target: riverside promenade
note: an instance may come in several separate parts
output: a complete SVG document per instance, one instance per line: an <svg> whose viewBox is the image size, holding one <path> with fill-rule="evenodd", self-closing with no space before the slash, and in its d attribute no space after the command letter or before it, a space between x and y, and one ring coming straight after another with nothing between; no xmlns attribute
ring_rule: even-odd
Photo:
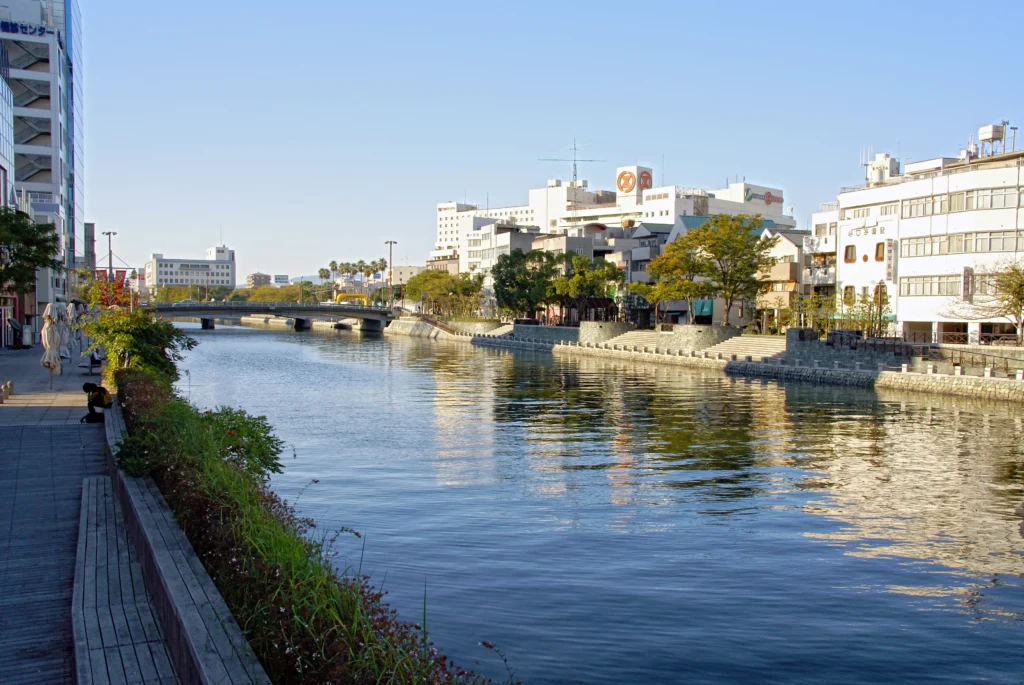
<svg viewBox="0 0 1024 685"><path fill-rule="evenodd" d="M82 383L100 378L82 373L74 360L65 363L63 375L54 376L51 390L47 371L39 365L42 347L21 351L0 351L0 384L13 380L15 393L0 405L0 682L7 684L74 683L76 655L72 616L73 598L78 598L86 614L99 620L86 631L90 643L81 647L104 658L91 657L91 673L81 674L77 682L176 683L161 637L152 620L152 611L133 553L112 499L96 506L103 514L89 532L102 542L98 554L90 536L88 565L79 556L83 479L107 476L107 449L103 424L80 424L78 420L88 412ZM91 512L89 524L97 517Z"/></svg>

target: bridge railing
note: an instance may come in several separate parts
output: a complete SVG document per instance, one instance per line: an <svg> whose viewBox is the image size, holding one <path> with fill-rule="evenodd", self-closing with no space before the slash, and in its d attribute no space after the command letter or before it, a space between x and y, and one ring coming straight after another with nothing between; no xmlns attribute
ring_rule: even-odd
<svg viewBox="0 0 1024 685"><path fill-rule="evenodd" d="M319 303L313 304L305 303L269 302L265 303L253 302L210 302L182 303L172 303L140 304L140 308L151 309L155 311L171 311L176 312L199 311L255 311L264 312L270 310L302 311L306 313L329 313L333 310L356 311L364 311L370 313L396 315L393 309L386 307L377 307L365 305L326 303Z"/></svg>

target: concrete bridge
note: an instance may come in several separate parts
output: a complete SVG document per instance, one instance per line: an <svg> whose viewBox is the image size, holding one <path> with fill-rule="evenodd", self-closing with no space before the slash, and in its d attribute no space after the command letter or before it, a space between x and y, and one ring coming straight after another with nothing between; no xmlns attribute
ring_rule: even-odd
<svg viewBox="0 0 1024 685"><path fill-rule="evenodd" d="M200 319L204 329L213 329L215 318L268 315L293 319L295 330L308 330L312 321L319 319L355 319L359 321L359 330L370 331L382 331L390 321L397 317L396 310L384 307L375 307L347 304L321 303L317 304L234 302L179 302L142 305L142 308L167 318L187 317Z"/></svg>

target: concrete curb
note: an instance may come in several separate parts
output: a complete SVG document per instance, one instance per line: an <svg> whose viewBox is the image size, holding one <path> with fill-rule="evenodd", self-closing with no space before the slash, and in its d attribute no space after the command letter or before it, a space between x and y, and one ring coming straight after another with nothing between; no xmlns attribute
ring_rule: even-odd
<svg viewBox="0 0 1024 685"><path fill-rule="evenodd" d="M127 434L119 404L116 398L113 407L105 413L105 429L109 456L108 466L115 494L122 508L126 527L136 551L147 589L151 595L170 656L182 685L247 684L271 685L269 679L219 592L173 516L152 477L129 477L114 465L118 442Z"/></svg>

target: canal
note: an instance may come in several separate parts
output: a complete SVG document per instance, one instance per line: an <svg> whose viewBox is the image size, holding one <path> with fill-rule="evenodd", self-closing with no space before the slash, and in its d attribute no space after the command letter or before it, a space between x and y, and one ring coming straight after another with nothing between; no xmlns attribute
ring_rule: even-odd
<svg viewBox="0 0 1024 685"><path fill-rule="evenodd" d="M1024 502L1024 407L977 403L953 398L733 379L716 372L475 348L468 345L345 333L287 333L223 327L211 332L183 323L201 343L184 362L180 390L199 406L234 405L268 417L289 447L273 487L328 534L344 525L364 534L338 538L339 565L370 573L406 621L425 622L435 643L460 664L502 679L506 668L480 641L495 642L527 685L582 683L695 683L1024 682L1024 536L1018 509Z"/></svg>

